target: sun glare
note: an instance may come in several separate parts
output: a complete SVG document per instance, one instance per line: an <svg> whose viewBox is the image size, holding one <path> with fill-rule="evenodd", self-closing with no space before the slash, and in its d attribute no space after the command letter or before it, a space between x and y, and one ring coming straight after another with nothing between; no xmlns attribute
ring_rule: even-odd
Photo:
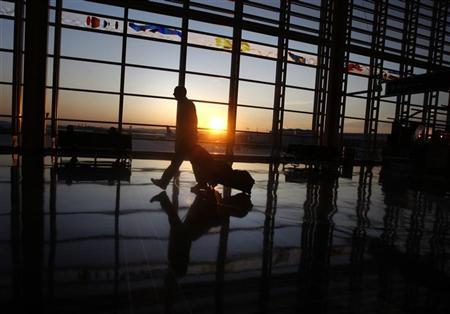
<svg viewBox="0 0 450 314"><path fill-rule="evenodd" d="M222 131L226 129L225 119L218 117L212 117L210 120L210 128L214 131Z"/></svg>

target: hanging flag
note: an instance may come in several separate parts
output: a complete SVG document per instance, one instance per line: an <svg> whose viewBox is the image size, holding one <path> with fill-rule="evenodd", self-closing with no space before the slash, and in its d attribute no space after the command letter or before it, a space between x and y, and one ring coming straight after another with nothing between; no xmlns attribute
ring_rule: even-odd
<svg viewBox="0 0 450 314"><path fill-rule="evenodd" d="M165 35L176 35L180 37L182 36L182 32L178 30L171 28L168 27L151 24L140 24L132 22L130 22L128 26L137 32L144 32L159 33Z"/></svg>
<svg viewBox="0 0 450 314"><path fill-rule="evenodd" d="M292 51L288 51L288 56L291 60L292 61L296 62L296 63L313 65L317 65L317 57L313 55L305 54L299 55L301 54L290 52Z"/></svg>
<svg viewBox="0 0 450 314"><path fill-rule="evenodd" d="M232 40L227 38L219 37L215 37L215 45L219 48L228 49L226 50L231 50L232 48Z"/></svg>
<svg viewBox="0 0 450 314"><path fill-rule="evenodd" d="M108 19L91 15L87 15L62 11L62 24L86 28L106 30L105 31L121 32L122 25L122 21L112 19Z"/></svg>
<svg viewBox="0 0 450 314"><path fill-rule="evenodd" d="M357 63L349 62L347 67L347 71L350 73L356 73L365 75L369 75L369 67L365 66L362 65Z"/></svg>
<svg viewBox="0 0 450 314"><path fill-rule="evenodd" d="M232 48L232 40L227 38L219 37L215 37L215 45L216 47L228 50L231 50ZM248 42L242 41L241 42L241 52L249 52L250 50L250 45Z"/></svg>
<svg viewBox="0 0 450 314"><path fill-rule="evenodd" d="M100 19L94 16L87 16L86 19L86 25L89 26L90 26L95 29L96 27L97 29L100 25Z"/></svg>
<svg viewBox="0 0 450 314"><path fill-rule="evenodd" d="M119 22L116 20L110 20L93 16L87 16L86 19L86 25L91 27L92 28L98 28L102 27L104 29L111 29L113 28L117 30L119 27Z"/></svg>
<svg viewBox="0 0 450 314"><path fill-rule="evenodd" d="M291 52L288 52L289 57L295 62L304 64L306 62L305 58L299 55L297 55Z"/></svg>

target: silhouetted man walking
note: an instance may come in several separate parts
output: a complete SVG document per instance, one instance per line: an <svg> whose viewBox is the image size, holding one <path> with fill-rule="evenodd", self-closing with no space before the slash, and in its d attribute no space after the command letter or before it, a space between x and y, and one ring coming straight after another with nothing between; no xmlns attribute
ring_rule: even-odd
<svg viewBox="0 0 450 314"><path fill-rule="evenodd" d="M177 127L176 131L175 154L171 161L171 163L165 171L160 179L151 179L154 184L163 189L167 189L166 188L172 178L174 177L183 161L188 158L195 145L197 144L197 117L194 103L186 97L187 91L183 86L177 86L174 90L173 96L178 100L176 125Z"/></svg>

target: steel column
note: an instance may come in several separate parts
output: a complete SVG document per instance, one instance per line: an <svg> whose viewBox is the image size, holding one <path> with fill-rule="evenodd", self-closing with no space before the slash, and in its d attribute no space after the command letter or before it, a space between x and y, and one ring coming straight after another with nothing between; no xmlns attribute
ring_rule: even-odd
<svg viewBox="0 0 450 314"><path fill-rule="evenodd" d="M124 17L122 35L122 48L121 63L120 84L119 101L118 124L118 128L120 134L123 128L122 124L123 120L124 95L125 75L126 52L127 50L127 41L128 19L128 7L124 7Z"/></svg>
<svg viewBox="0 0 450 314"><path fill-rule="evenodd" d="M57 144L58 120L58 112L59 90L60 63L61 37L61 28L62 6L62 0L57 0L56 3L55 22L54 41L53 64L52 100L51 109L51 130L52 148L55 149Z"/></svg>
<svg viewBox="0 0 450 314"><path fill-rule="evenodd" d="M330 58L329 62L329 72L328 95L326 98L326 116L324 133L325 137L323 143L324 144L329 147L337 147L339 143L339 120L341 109L342 86L344 70L345 41L347 16L348 0L341 0L339 1L332 1L332 22Z"/></svg>
<svg viewBox="0 0 450 314"><path fill-rule="evenodd" d="M186 63L187 48L188 26L188 17L187 13L189 9L189 0L184 0L183 3L182 29L181 43L180 48L180 53L179 74L179 78L178 85L181 86L185 86Z"/></svg>
<svg viewBox="0 0 450 314"><path fill-rule="evenodd" d="M272 136L273 136L271 156L273 159L278 160L282 149L282 138L283 130L284 110L286 75L287 66L288 44L288 35L290 16L290 1L282 0L280 9L279 28L277 59L275 84L274 99L274 106L272 128Z"/></svg>
<svg viewBox="0 0 450 314"><path fill-rule="evenodd" d="M27 14L25 44L24 85L23 121L22 130L22 143L23 153L34 155L43 153L45 128L45 108L47 60L48 15L48 1L29 1L27 4Z"/></svg>
<svg viewBox="0 0 450 314"><path fill-rule="evenodd" d="M353 0L348 0L346 21L345 32L345 52L343 65L344 67L344 74L342 85L342 91L340 108L339 131L339 146L342 147L343 143L344 128L345 122L345 114L346 102L348 79L348 73L350 57L350 52L351 36L352 26L353 4Z"/></svg>
<svg viewBox="0 0 450 314"><path fill-rule="evenodd" d="M239 80L240 56L241 39L242 29L243 0L235 0L235 12L233 30L232 56L231 61L230 85L229 96L229 100L227 128L227 146L226 151L227 159L232 160L234 148L236 126L237 104Z"/></svg>
<svg viewBox="0 0 450 314"><path fill-rule="evenodd" d="M370 70L368 82L368 90L366 104L366 110L364 130L365 142L365 160L371 160L376 159L376 146L378 126L379 109L381 92L381 83L383 79L383 58L379 58L378 56L372 56L370 60ZM375 1L373 25L372 23L373 30L371 47L372 51L375 51L382 55L384 51L387 16L387 9L388 5L387 0L382 0L378 1Z"/></svg>
<svg viewBox="0 0 450 314"><path fill-rule="evenodd" d="M446 20L448 13L448 1L434 1L432 22L431 37L428 56L428 65L427 72L432 72L436 66L442 66L443 56L445 44L446 26ZM432 134L436 129L436 122L438 111L439 90L426 92L424 96L422 119L422 124L424 125L423 138Z"/></svg>
<svg viewBox="0 0 450 314"><path fill-rule="evenodd" d="M411 62L415 57L415 52L417 31L419 10L419 0L411 0L405 2L405 15L402 39L402 48L401 48L403 59L407 61L400 61L400 77L403 78L413 75L414 66ZM407 123L409 121L409 117L411 94L398 96L397 99L395 118L403 123Z"/></svg>
<svg viewBox="0 0 450 314"><path fill-rule="evenodd" d="M11 123L12 129L12 147L15 148L19 146L19 138L21 130L22 99L22 72L23 64L22 60L23 42L23 23L24 25L23 17L24 13L22 0L17 0L15 3L15 10L14 31L13 56L12 99L12 119Z"/></svg>
<svg viewBox="0 0 450 314"><path fill-rule="evenodd" d="M313 134L314 142L319 145L323 143L324 125L326 107L326 103L328 87L328 78L330 66L330 45L332 34L332 0L321 0L321 10L320 14L321 20L319 34L319 39L317 63L315 87L312 128Z"/></svg>

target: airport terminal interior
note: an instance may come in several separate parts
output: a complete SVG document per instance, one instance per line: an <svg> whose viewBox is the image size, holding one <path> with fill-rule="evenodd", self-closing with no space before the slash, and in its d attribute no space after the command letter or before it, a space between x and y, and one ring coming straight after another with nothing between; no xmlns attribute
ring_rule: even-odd
<svg viewBox="0 0 450 314"><path fill-rule="evenodd" d="M0 0L0 313L450 313L450 4L444 0Z"/></svg>

